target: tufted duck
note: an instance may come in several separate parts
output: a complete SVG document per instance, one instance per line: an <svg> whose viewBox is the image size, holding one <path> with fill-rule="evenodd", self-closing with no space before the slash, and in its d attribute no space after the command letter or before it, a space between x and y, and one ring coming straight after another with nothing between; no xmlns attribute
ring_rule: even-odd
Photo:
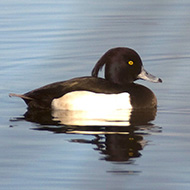
<svg viewBox="0 0 190 190"><path fill-rule="evenodd" d="M151 90L144 86L134 83L134 80L141 79L153 82L162 82L162 80L150 74L144 69L140 56L133 50L129 48L120 47L108 50L100 59L96 64L92 71L92 76L82 77L72 79L65 81L53 83L31 91L21 95L17 94L10 94L10 96L16 96L22 98L28 106L28 109L41 109L64 110L102 110L100 111L109 110L138 109L151 108L157 107L157 98ZM105 79L97 76L99 72L105 65Z"/></svg>

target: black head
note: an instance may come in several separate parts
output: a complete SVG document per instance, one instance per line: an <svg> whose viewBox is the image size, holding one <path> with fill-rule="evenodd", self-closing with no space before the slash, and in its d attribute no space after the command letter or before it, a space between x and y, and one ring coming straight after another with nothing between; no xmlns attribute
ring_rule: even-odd
<svg viewBox="0 0 190 190"><path fill-rule="evenodd" d="M105 79L106 79L114 83L122 85L126 84L131 83L136 80L142 78L140 79L148 80L154 82L161 82L161 79L157 78L152 75L148 74L143 68L142 62L140 56L133 50L129 48L126 48L120 47L118 48L114 48L107 51L100 59L96 64L92 71L92 76L97 77L98 75L99 69L100 71L105 64ZM145 78L144 74L145 75L147 76Z"/></svg>

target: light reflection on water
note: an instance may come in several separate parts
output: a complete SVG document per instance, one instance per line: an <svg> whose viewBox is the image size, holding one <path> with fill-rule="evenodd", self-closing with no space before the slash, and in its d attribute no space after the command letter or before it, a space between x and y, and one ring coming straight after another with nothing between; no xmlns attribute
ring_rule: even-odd
<svg viewBox="0 0 190 190"><path fill-rule="evenodd" d="M190 106L189 95L190 90L189 63L190 41L189 30L190 24L189 1L162 1L156 2L148 0L142 2L121 0L117 1L91 1L87 5L86 1L35 1L29 2L8 0L0 2L0 53L0 89L1 105L0 114L2 118L0 125L0 164L1 168L0 172L1 180L0 184L3 189L48 189L81 189L126 189L127 187L135 189L189 189L189 157L190 132L189 123ZM154 84L138 81L154 91L158 99L158 109L153 118L137 123L139 116L130 121L130 126L70 126L49 122L53 118L41 115L36 119L35 115L29 115L22 116L26 111L25 105L18 99L8 99L9 92L22 93L52 82L90 74L92 67L104 52L115 46L126 46L136 49L141 56L147 70L163 79L163 84Z"/></svg>

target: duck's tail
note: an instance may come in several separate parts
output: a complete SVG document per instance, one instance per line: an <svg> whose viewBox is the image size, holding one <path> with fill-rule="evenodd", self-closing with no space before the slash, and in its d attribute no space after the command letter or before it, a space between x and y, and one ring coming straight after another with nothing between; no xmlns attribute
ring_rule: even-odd
<svg viewBox="0 0 190 190"><path fill-rule="evenodd" d="M10 92L9 97L14 97L12 96L22 98L24 100L33 100L33 98L20 94L17 94L11 93Z"/></svg>

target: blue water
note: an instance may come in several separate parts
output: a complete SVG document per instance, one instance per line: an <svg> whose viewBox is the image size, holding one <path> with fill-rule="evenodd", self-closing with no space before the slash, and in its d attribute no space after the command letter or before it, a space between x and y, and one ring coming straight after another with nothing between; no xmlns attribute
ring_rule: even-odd
<svg viewBox="0 0 190 190"><path fill-rule="evenodd" d="M177 1L153 1L149 0L141 1L120 0L116 1L88 1L35 0L31 1L17 0L1 0L0 5L0 111L1 118L0 127L0 189L5 190L28 190L41 189L52 190L67 189L71 190L78 189L105 189L114 190L135 189L174 190L190 188L190 154L189 150L190 144L190 100L189 96L190 92L190 54L190 17L189 10L190 4L189 0ZM54 124L38 120L24 119L23 114L27 111L25 105L20 99L7 97L10 92L23 93L46 84L75 77L90 75L93 66L103 53L109 49L117 46L123 46L133 48L141 55L145 68L153 74L163 79L163 84L154 84L142 81L136 81L154 90L158 100L158 110L152 121L143 123L142 121L131 126L113 127L74 127Z"/></svg>

